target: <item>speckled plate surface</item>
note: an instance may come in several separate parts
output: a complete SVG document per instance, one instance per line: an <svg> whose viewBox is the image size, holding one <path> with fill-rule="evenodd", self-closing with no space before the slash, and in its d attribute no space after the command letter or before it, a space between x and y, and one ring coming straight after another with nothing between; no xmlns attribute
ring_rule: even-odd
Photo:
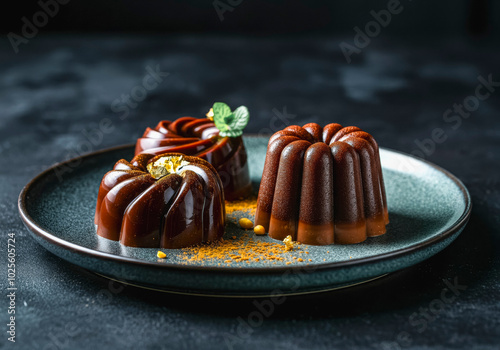
<svg viewBox="0 0 500 350"><path fill-rule="evenodd" d="M387 234L356 245L303 246L287 255L285 260L274 263L268 261L227 263L220 259L192 262L186 260L182 250L166 250L168 259L157 259L157 249L125 248L120 243L96 237L93 218L100 179L121 158L132 159L134 147L129 145L98 152L56 165L37 176L24 188L19 197L20 215L36 240L47 249L63 259L103 275L132 284L181 293L228 296L259 296L275 294L295 294L329 290L366 281L415 264L428 258L445 248L459 235L467 222L471 211L470 195L464 185L450 173L432 164L395 151L381 149L381 157L388 200L390 222ZM252 182L258 187L265 157L267 138L246 136L245 141L250 158ZM235 224L240 213L234 213L227 226L227 238L234 236L238 239L260 240L279 243L267 236L257 237L251 234L244 238L244 231ZM292 257L305 257L305 251L309 252L304 262L300 263Z"/></svg>

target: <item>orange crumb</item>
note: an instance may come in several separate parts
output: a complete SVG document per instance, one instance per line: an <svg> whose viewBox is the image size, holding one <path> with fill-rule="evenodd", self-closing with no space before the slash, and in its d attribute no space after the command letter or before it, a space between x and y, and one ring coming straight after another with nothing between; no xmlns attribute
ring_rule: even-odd
<svg viewBox="0 0 500 350"><path fill-rule="evenodd" d="M254 231L256 235L265 235L266 232L264 227L262 225L258 225L254 227Z"/></svg>
<svg viewBox="0 0 500 350"><path fill-rule="evenodd" d="M235 263L237 267L242 267L244 263L259 262L262 264L271 264L276 265L277 263L289 265L304 260L288 255L288 251L293 250L303 253L298 246L299 242L291 242L291 236L289 244L285 243L285 248L281 242L265 242L254 238L263 230L265 235L265 229L260 225L254 226L253 222L257 203L257 198L254 194L251 198L235 201L226 201L225 205L226 209L227 218L238 224L246 229L254 229L254 233L243 233L242 235L226 236L226 240L221 239L220 241L182 249L182 262L185 264L198 264L211 263L221 266L227 266Z"/></svg>
<svg viewBox="0 0 500 350"><path fill-rule="evenodd" d="M288 235L283 241L285 244L285 251L292 251L294 246L291 235Z"/></svg>
<svg viewBox="0 0 500 350"><path fill-rule="evenodd" d="M234 201L225 201L226 213L229 215L234 213L235 212L239 211L249 215L250 216L254 216L255 214L257 203L257 198L254 194L252 196L246 199Z"/></svg>
<svg viewBox="0 0 500 350"><path fill-rule="evenodd" d="M245 234L233 240L219 241L187 248L183 248L183 259L187 264L192 263L201 263L212 260L220 260L229 265L233 263L240 263L254 261L260 261L266 263L286 260L281 256L285 253L282 243L276 243L251 240L253 236Z"/></svg>
<svg viewBox="0 0 500 350"><path fill-rule="evenodd" d="M246 229L250 229L254 226L252 221L247 218L242 218L239 220L239 224L242 228Z"/></svg>

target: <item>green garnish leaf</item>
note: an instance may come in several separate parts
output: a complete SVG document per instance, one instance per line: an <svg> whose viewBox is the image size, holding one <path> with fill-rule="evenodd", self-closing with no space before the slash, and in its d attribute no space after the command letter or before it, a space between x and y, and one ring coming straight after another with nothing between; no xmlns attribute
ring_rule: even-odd
<svg viewBox="0 0 500 350"><path fill-rule="evenodd" d="M233 113L230 108L227 104L220 102L216 102L213 106L213 119L216 126L220 131L219 135L223 137L238 137L243 134L243 130L248 123L249 119L249 112L246 106L242 106L238 107Z"/></svg>

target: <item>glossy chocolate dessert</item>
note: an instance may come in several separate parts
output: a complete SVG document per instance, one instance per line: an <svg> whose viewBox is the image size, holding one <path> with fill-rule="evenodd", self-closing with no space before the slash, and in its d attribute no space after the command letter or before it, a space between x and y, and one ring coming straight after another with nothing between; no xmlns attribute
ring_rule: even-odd
<svg viewBox="0 0 500 350"><path fill-rule="evenodd" d="M123 159L118 161L112 170L105 174L100 185L95 215L98 235L111 240L120 241L124 246L166 248L180 248L207 242L220 240L224 232L225 218L224 193L221 181L214 166L202 159L177 153L167 153L158 156L139 154L129 162Z"/></svg>
<svg viewBox="0 0 500 350"><path fill-rule="evenodd" d="M205 118L182 117L174 121L162 121L153 129L147 128L142 137L137 140L135 154L148 154L159 155L165 153L175 152L203 158L213 165L218 172L224 187L226 199L231 200L246 197L251 191L251 187L245 147L241 136L235 137L225 137L219 136L220 131L211 119Z"/></svg>
<svg viewBox="0 0 500 350"><path fill-rule="evenodd" d="M389 221L385 191L377 143L371 135L357 127L346 127L333 123L323 127L312 122L301 127L290 126L274 134L269 140L261 185L259 190L255 224L264 226L271 237L282 240L290 234L294 240L307 244L324 245L335 243L348 244L363 242L368 236L376 236L384 234Z"/></svg>

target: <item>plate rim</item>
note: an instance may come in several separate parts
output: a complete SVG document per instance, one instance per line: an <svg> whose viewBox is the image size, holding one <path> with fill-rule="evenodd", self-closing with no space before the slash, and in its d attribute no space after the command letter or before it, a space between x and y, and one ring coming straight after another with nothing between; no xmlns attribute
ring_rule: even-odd
<svg viewBox="0 0 500 350"><path fill-rule="evenodd" d="M239 267L221 266L186 265L164 262L147 261L113 254L96 250L73 243L60 238L39 226L29 214L27 208L27 195L30 189L35 186L37 182L46 176L56 168L72 163L94 157L104 153L133 148L136 144L125 144L96 151L82 155L54 164L37 175L26 184L21 191L18 198L18 210L22 220L31 233L51 244L78 254L94 258L107 260L116 263L122 263L157 269L184 271L182 270L237 274L259 274L282 273L286 271L299 271L304 269L303 265L258 267L247 267L243 269ZM326 270L337 269L357 265L363 265L400 257L426 248L446 239L464 227L469 220L472 208L471 198L467 189L460 179L447 170L427 160L399 151L384 147L380 147L380 149L402 155L424 163L442 173L454 182L461 192L465 203L465 209L458 219L443 232L421 242L393 251L366 257L351 259L342 261L313 264L314 270ZM245 138L262 138L262 135L245 135Z"/></svg>
<svg viewBox="0 0 500 350"><path fill-rule="evenodd" d="M101 273L93 271L92 273L100 277L119 283L136 288L169 294L183 295L212 298L248 299L249 298L263 298L284 297L299 296L323 293L329 293L334 291L356 287L380 280L394 273L394 272L386 273L357 281L349 282L345 284L335 285L327 285L314 289L310 289L279 293L275 292L251 293L246 294L242 293L236 293L204 290L188 290L159 287L154 287L154 285L145 285L138 282L134 282L126 281L105 275Z"/></svg>

